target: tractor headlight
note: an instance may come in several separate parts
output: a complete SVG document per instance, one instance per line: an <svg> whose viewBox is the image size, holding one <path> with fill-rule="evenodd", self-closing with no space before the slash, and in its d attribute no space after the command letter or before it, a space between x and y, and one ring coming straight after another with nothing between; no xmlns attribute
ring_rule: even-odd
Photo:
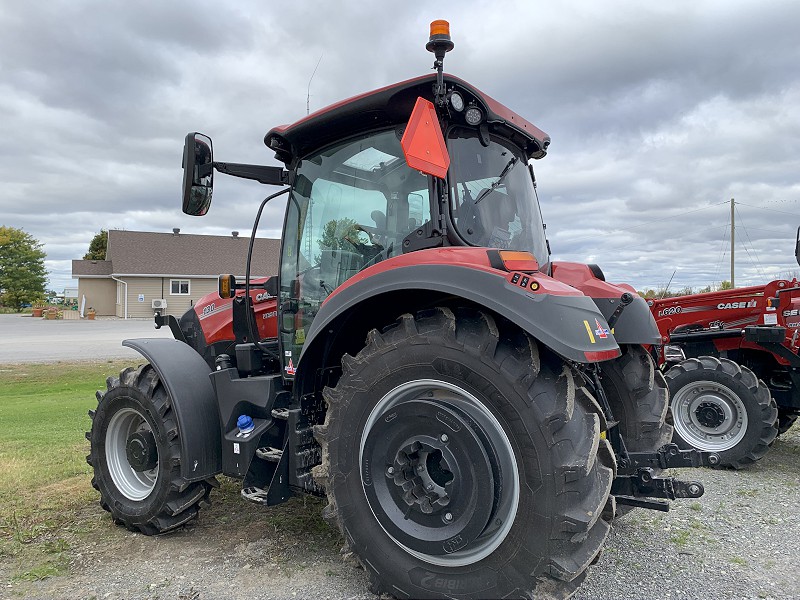
<svg viewBox="0 0 800 600"><path fill-rule="evenodd" d="M481 110L476 107L471 107L466 110L465 117L467 123L474 126L480 124L483 118Z"/></svg>
<svg viewBox="0 0 800 600"><path fill-rule="evenodd" d="M452 107L455 111L460 112L464 109L464 100L460 93L453 91L450 96L450 102Z"/></svg>

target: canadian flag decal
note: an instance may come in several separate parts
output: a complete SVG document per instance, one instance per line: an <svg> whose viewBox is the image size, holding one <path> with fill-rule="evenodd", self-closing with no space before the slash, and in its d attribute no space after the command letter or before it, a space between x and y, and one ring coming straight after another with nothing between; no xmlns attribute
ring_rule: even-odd
<svg viewBox="0 0 800 600"><path fill-rule="evenodd" d="M609 330L603 327L597 318L595 320L597 327L595 333L599 338L603 339L607 338L609 334Z"/></svg>

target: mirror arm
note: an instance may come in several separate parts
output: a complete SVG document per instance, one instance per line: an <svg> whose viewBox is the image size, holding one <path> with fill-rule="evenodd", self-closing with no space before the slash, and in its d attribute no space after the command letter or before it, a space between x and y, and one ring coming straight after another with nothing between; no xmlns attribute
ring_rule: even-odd
<svg viewBox="0 0 800 600"><path fill-rule="evenodd" d="M208 176L212 174L213 168L213 163L207 163L197 166L197 179L201 179Z"/></svg>
<svg viewBox="0 0 800 600"><path fill-rule="evenodd" d="M289 172L280 167L234 163L214 162L213 166L218 172L237 177L248 179L255 180L263 184L278 185L285 185L289 183Z"/></svg>

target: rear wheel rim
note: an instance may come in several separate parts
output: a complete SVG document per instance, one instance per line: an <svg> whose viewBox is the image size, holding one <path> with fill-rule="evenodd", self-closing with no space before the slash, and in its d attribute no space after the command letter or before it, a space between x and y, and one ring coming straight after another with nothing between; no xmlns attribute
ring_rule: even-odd
<svg viewBox="0 0 800 600"><path fill-rule="evenodd" d="M128 459L127 448L129 440L134 434L153 433L149 423L140 412L132 408L123 408L115 413L109 422L106 435L105 450L108 468L113 482L122 495L133 501L141 501L147 498L154 490L158 479L158 460L152 469L141 471L135 470Z"/></svg>
<svg viewBox="0 0 800 600"><path fill-rule="evenodd" d="M684 386L673 396L672 407L675 432L690 445L701 450L718 452L728 450L736 446L747 435L748 419L746 408L741 398L725 385L710 381L697 381Z"/></svg>
<svg viewBox="0 0 800 600"><path fill-rule="evenodd" d="M497 549L512 527L519 503L520 481L515 454L509 439L496 417L473 395L457 385L437 380L422 379L404 383L385 394L370 413L361 436L359 458L362 486L372 513L389 538L410 555L430 564L452 567L469 565L481 560Z"/></svg>

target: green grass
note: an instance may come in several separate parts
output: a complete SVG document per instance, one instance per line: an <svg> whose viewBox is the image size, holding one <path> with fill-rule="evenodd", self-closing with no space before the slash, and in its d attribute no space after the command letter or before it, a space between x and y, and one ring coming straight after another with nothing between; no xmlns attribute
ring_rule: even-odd
<svg viewBox="0 0 800 600"><path fill-rule="evenodd" d="M0 589L9 584L24 596L24 583L66 573L73 555L80 552L88 541L118 540L124 529L109 527L110 519L99 507L97 492L91 487L91 469L84 460L90 448L84 433L91 427L87 411L96 407L95 390L104 389L106 377L116 375L131 362L121 362L38 365L0 365ZM266 532L276 543L271 558L287 574L300 567L294 559L300 550L311 545L333 551L343 544L339 533L326 525L320 516L325 500L303 496L266 511L257 510L240 498L240 482L223 477L210 508L206 510L205 526L215 535L217 525L221 531Z"/></svg>
<svg viewBox="0 0 800 600"><path fill-rule="evenodd" d="M690 538L690 534L689 530L679 530L670 535L670 541L676 545L680 547L684 547L688 542Z"/></svg>
<svg viewBox="0 0 800 600"><path fill-rule="evenodd" d="M87 411L96 406L95 390L104 389L106 376L117 375L125 362L0 366L0 507L0 560L11 559L14 579L36 580L61 572L68 562L69 543L64 535L87 529L76 519L76 510L96 497L90 483L90 467L84 462L89 447L84 435L91 426Z"/></svg>

